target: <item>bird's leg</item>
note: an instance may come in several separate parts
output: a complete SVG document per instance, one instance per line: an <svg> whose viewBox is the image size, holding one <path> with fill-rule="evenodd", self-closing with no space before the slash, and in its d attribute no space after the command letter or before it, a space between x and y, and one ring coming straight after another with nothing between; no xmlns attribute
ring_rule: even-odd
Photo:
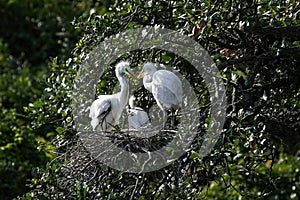
<svg viewBox="0 0 300 200"><path fill-rule="evenodd" d="M167 111L165 110L163 110L163 129L164 129L168 128L166 127L167 117Z"/></svg>
<svg viewBox="0 0 300 200"><path fill-rule="evenodd" d="M172 108L171 113L171 129L175 129L174 126L175 122L175 118L176 116L174 111Z"/></svg>
<svg viewBox="0 0 300 200"><path fill-rule="evenodd" d="M178 111L179 113L179 110L174 108L172 108L171 111L171 116L170 114L171 118L171 128L175 130L176 126L175 128L176 125L175 122L176 124L177 116L179 116Z"/></svg>
<svg viewBox="0 0 300 200"><path fill-rule="evenodd" d="M162 129L166 129L167 127L166 128L167 116L167 111L161 103L156 99L157 104L163 112L163 125Z"/></svg>

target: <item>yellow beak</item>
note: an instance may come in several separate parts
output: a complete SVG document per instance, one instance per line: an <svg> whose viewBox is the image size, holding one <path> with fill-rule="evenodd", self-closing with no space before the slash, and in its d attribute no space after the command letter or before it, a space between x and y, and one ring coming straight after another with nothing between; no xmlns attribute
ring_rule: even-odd
<svg viewBox="0 0 300 200"><path fill-rule="evenodd" d="M137 77L137 80L141 79L142 77L143 79L144 74L144 70L143 68Z"/></svg>
<svg viewBox="0 0 300 200"><path fill-rule="evenodd" d="M127 71L129 75L136 81L140 80L137 78L137 77L130 69L126 68L125 71L126 69L126 73Z"/></svg>

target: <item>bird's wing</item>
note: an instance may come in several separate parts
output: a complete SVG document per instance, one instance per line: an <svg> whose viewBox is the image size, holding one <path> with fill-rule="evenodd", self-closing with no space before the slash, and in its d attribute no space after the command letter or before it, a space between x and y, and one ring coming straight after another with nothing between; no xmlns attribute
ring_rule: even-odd
<svg viewBox="0 0 300 200"><path fill-rule="evenodd" d="M163 86L167 88L172 92L177 95L183 96L182 95L182 83L178 76L174 74L174 73L167 70L159 70L155 72L153 76L152 83L155 85L159 85Z"/></svg>
<svg viewBox="0 0 300 200"><path fill-rule="evenodd" d="M89 117L93 119L98 117L110 111L111 107L111 101L108 99L100 96L100 97L93 102L91 106L90 111Z"/></svg>
<svg viewBox="0 0 300 200"><path fill-rule="evenodd" d="M144 111L140 111L138 115L141 125L142 126L144 126L149 123L149 119L148 114Z"/></svg>
<svg viewBox="0 0 300 200"><path fill-rule="evenodd" d="M164 107L168 109L170 108L174 105L177 105L181 102L178 102L177 96L169 89L167 87L160 85L155 85L157 86L153 87L152 93L155 99L161 103Z"/></svg>

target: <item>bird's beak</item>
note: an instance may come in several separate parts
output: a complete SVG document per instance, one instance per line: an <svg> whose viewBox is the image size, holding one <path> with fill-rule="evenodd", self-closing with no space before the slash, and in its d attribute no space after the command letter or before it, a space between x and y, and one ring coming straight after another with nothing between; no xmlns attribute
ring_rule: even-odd
<svg viewBox="0 0 300 200"><path fill-rule="evenodd" d="M129 69L127 68L125 69L128 74L136 81L140 80L137 78L137 76Z"/></svg>
<svg viewBox="0 0 300 200"><path fill-rule="evenodd" d="M144 74L144 70L143 68L137 77L138 80L142 78L143 78Z"/></svg>

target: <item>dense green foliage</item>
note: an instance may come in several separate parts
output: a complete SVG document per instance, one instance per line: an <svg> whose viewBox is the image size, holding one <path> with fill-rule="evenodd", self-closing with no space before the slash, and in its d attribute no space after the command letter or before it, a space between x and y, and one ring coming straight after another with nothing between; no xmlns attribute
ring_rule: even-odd
<svg viewBox="0 0 300 200"><path fill-rule="evenodd" d="M221 199L257 198L276 199L299 199L300 175L299 145L300 141L300 102L299 98L300 72L300 35L299 2L290 0L274 1L257 0L249 1L145 1L106 1L99 3L92 1L45 1L1 1L1 13L3 17L0 27L0 91L1 95L0 104L0 195L0 199L9 199L24 194L23 199L131 199L194 199L198 198ZM132 28L155 24L184 33L198 42L207 50L216 62L227 89L228 100L227 117L223 132L214 150L203 159L198 158L203 134L208 123L207 115L203 115L203 122L189 152L169 166L151 173L131 174L118 171L102 165L92 158L81 143L75 130L70 99L72 87L80 65L93 48L107 37ZM192 84L201 101L201 113L207 113L208 100L204 82L185 60L169 52L152 49L145 51L128 52L124 59L130 58L133 65L138 66L146 59L167 64L172 63L174 67L180 70ZM102 80L97 87L99 93L109 93L116 82L112 68ZM145 107L143 97L149 94L141 92L139 104ZM50 61L49 57L58 57ZM14 27L18 23L23 25Z"/></svg>
<svg viewBox="0 0 300 200"><path fill-rule="evenodd" d="M36 166L44 167L53 156L49 151L52 147L45 145L47 141L51 140L56 133L51 129L44 130L33 127L33 120L28 115L26 108L43 104L42 100L34 102L42 97L46 85L44 81L50 70L48 66L51 57L58 56L63 60L68 57L75 46L79 33L75 31L71 23L74 17L85 16L85 10L89 6L80 2L43 0L45 1L12 1L0 0L0 13L1 17L0 30L0 143L0 199L10 199L22 194L29 189L25 186L32 177L32 171Z"/></svg>

